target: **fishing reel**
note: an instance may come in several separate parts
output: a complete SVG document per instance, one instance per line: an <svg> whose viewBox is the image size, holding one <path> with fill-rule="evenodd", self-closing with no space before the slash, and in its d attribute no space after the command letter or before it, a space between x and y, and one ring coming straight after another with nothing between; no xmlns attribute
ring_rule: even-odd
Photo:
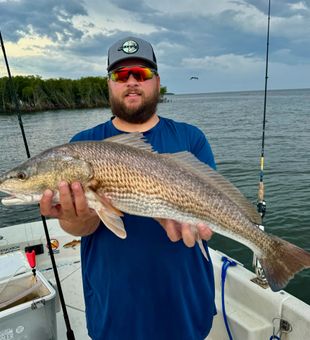
<svg viewBox="0 0 310 340"><path fill-rule="evenodd" d="M266 211L266 201L262 200L263 201L259 201L257 204L257 210L259 214L260 214L262 218L264 218Z"/></svg>

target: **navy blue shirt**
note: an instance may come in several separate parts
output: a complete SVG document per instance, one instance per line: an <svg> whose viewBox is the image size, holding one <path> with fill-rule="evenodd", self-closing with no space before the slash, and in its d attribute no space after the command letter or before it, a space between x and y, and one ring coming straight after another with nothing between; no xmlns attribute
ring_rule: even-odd
<svg viewBox="0 0 310 340"><path fill-rule="evenodd" d="M123 219L127 235L125 240L119 238L106 228L102 223L93 234L82 238L81 247L82 274L88 332L92 340L203 340L211 329L213 317L216 312L214 301L214 280L212 263L204 258L198 245L192 248L185 247L182 240L174 243L170 241L162 227L153 219L125 214ZM186 150L192 152L197 158L215 168L214 158L209 144L203 133L197 127L160 117L158 124L143 135L159 153L172 153ZM111 120L91 129L83 131L74 136L72 141L91 140L101 140L122 133L116 129ZM208 253L206 242L203 243Z"/></svg>

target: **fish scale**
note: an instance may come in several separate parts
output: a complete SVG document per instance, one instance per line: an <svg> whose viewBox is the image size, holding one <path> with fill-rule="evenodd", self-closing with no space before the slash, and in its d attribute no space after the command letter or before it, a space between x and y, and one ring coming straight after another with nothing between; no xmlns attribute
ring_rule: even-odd
<svg viewBox="0 0 310 340"><path fill-rule="evenodd" d="M275 291L282 289L297 272L310 266L310 254L297 246L261 231L257 226L261 219L254 206L243 196L239 190L218 173L187 152L172 154L157 154L143 139L141 134L124 134L100 142L78 142L55 147L47 150L0 176L0 190L12 196L3 199L2 203L7 205L37 203L45 190L50 189L57 193L59 181L65 180L69 183L79 181L83 186L89 207L95 210L104 224L119 237L126 238L126 231L121 218L123 213L162 219L172 219L182 223L189 223L194 230L199 223L204 223L217 232L240 242L252 249L260 261L271 289Z"/></svg>

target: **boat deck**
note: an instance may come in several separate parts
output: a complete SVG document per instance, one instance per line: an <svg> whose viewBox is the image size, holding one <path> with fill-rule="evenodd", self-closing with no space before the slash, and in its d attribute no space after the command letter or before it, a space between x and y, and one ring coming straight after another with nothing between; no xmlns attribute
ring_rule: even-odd
<svg viewBox="0 0 310 340"><path fill-rule="evenodd" d="M293 330L287 333L282 332L281 340L310 339L310 306L284 291L274 293L269 288L264 289L252 282L255 274L246 269L240 264L235 267L229 267L225 289L226 310L231 331L235 339L260 340L270 338L274 329L279 329L280 319L288 322ZM80 248L79 244L74 245L76 238L63 231L56 220L47 220L51 239L58 240L53 243L58 245L54 252L56 262L71 326L77 340L91 339L87 335L81 277ZM56 289L55 279L46 245L42 222L34 222L0 229L0 255L14 251L24 251L25 246L30 246L43 243L44 253L37 256L37 267L40 271ZM223 319L221 304L221 283L222 253L211 249L210 253L214 265L216 292L216 303L218 313L214 320L214 324L208 340L224 340L228 338ZM58 340L66 340L66 329L61 308L57 298L57 328ZM69 242L73 246L66 246Z"/></svg>

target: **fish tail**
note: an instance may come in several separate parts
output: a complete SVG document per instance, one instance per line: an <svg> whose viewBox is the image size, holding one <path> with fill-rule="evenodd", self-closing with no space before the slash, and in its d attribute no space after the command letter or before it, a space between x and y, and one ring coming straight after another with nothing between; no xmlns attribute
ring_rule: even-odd
<svg viewBox="0 0 310 340"><path fill-rule="evenodd" d="M274 236L271 236L271 241L272 243L269 251L266 256L259 258L261 264L270 287L274 291L278 291L282 289L286 286L290 279L294 277L295 274L302 270L310 267L310 253L288 242L278 238Z"/></svg>

